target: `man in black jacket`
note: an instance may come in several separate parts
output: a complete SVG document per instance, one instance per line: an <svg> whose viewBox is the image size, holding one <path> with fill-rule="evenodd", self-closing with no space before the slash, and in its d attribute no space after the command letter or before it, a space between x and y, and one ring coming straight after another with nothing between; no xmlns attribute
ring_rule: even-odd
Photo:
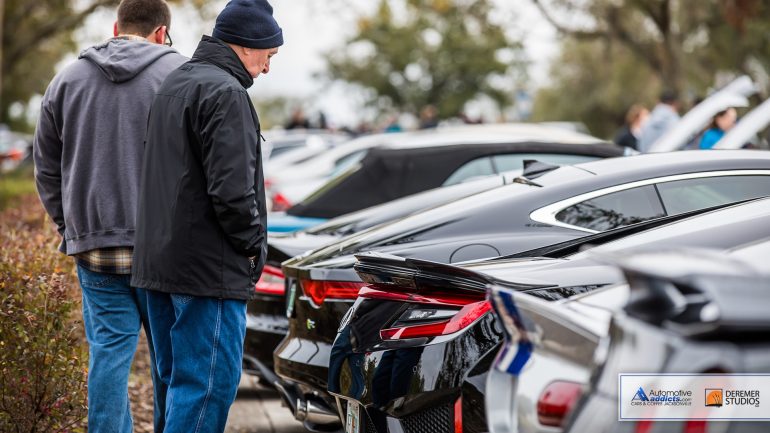
<svg viewBox="0 0 770 433"><path fill-rule="evenodd" d="M219 15L212 37L204 36L191 60L170 74L156 95L149 118L137 223L131 285L148 289L149 322L161 380L168 385L165 433L222 432L240 379L247 301L251 297L266 257L266 213L261 162L260 128L258 119L246 90L260 73L268 73L271 58L283 42L281 30L272 15L272 8L266 0L232 0Z"/></svg>

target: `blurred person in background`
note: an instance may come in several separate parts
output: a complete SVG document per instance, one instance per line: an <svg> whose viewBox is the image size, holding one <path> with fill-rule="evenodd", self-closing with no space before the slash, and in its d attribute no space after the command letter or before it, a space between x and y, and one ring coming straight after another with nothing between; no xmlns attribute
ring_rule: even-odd
<svg viewBox="0 0 770 433"><path fill-rule="evenodd" d="M718 113L714 116L708 129L704 133L700 141L698 148L701 149L712 149L717 142L725 135L725 133L735 126L737 119L737 110L731 107Z"/></svg>
<svg viewBox="0 0 770 433"><path fill-rule="evenodd" d="M654 108L650 114L648 119L642 128L638 143L638 150L641 152L648 152L653 144L673 126L679 121L680 117L679 113L680 105L678 94L673 91L665 91L661 94L659 103Z"/></svg>
<svg viewBox="0 0 770 433"><path fill-rule="evenodd" d="M639 104L634 104L629 109L625 118L625 124L614 138L614 142L619 145L633 149L638 151L638 139L640 136L642 128L649 117L649 111L643 106Z"/></svg>
<svg viewBox="0 0 770 433"><path fill-rule="evenodd" d="M265 0L231 0L217 17L212 36L203 36L191 60L171 73L158 91L149 115L139 204L132 285L147 288L149 321L160 379L168 386L165 433L212 433L224 431L230 407L234 401L241 375L246 322L246 303L252 296L266 259L267 217L261 156L260 123L247 90L259 75L269 73L271 59L283 43L283 33L273 16L273 7Z"/></svg>
<svg viewBox="0 0 770 433"><path fill-rule="evenodd" d="M290 120L285 127L286 130L301 129L310 129L310 123L301 107L297 107L292 113Z"/></svg>
<svg viewBox="0 0 770 433"><path fill-rule="evenodd" d="M400 114L393 114L389 115L384 123L383 132L388 133L395 133L402 132L403 128L400 123Z"/></svg>
<svg viewBox="0 0 770 433"><path fill-rule="evenodd" d="M425 105L420 112L420 116L419 129L428 129L435 128L439 125L438 112L435 106L431 105Z"/></svg>
<svg viewBox="0 0 770 433"><path fill-rule="evenodd" d="M76 258L78 278L82 290L84 326L89 348L88 395L88 432L131 433L133 428L128 395L128 380L132 359L136 350L141 326L148 327L145 291L130 284L138 193L148 113L155 94L168 74L187 60L172 49L168 33L171 17L168 5L162 0L123 0L118 7L113 39L82 51L78 59L55 76L44 95L34 142L34 157L37 187L43 204L62 237L60 250ZM165 390L153 368L153 381L155 385L155 431L163 431ZM150 355L154 356L150 339Z"/></svg>

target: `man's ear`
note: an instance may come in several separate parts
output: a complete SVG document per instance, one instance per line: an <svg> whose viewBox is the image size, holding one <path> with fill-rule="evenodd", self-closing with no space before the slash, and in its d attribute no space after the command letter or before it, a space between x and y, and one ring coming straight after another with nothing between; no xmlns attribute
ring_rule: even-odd
<svg viewBox="0 0 770 433"><path fill-rule="evenodd" d="M113 33L114 37L117 37L119 35L118 26L118 22L116 21L114 22Z"/></svg>
<svg viewBox="0 0 770 433"><path fill-rule="evenodd" d="M160 29L153 34L153 38L156 43L162 45L165 43L167 28L167 26L161 26Z"/></svg>

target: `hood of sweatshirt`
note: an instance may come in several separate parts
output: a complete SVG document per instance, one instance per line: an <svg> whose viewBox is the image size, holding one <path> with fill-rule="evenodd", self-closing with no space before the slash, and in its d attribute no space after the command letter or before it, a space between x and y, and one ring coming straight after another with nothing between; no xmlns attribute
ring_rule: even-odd
<svg viewBox="0 0 770 433"><path fill-rule="evenodd" d="M165 55L176 53L171 47L142 41L118 38L112 38L103 43L84 50L79 57L93 63L103 74L109 80L116 83L126 82L133 79L149 66Z"/></svg>

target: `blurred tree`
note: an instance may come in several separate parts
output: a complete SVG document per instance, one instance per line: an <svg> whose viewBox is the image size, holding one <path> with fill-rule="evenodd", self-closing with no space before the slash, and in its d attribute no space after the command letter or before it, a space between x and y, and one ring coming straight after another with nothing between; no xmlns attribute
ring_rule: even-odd
<svg viewBox="0 0 770 433"><path fill-rule="evenodd" d="M19 130L29 130L32 125L27 125L25 118L13 118L9 115L10 107L17 103L26 104L33 95L42 93L55 72L56 65L63 57L77 48L73 36L74 31L81 26L92 13L103 7L116 7L120 0L85 0L81 1L63 0L0 0L0 60L0 123L9 123L12 128ZM202 11L206 10L206 0L171 0L170 3L178 3L187 2Z"/></svg>
<svg viewBox="0 0 770 433"><path fill-rule="evenodd" d="M533 112L533 121L549 121L558 120L583 122L593 134L600 137L611 138L619 125L623 124L626 111L632 104L641 103L651 107L655 102L661 88L660 81L649 67L639 61L633 54L619 46L605 41L591 42L568 40L563 43L561 55L555 59L550 68L550 85L537 91Z"/></svg>
<svg viewBox="0 0 770 433"><path fill-rule="evenodd" d="M534 117L538 120L571 119L584 121L594 133L608 138L621 123L626 109L634 102L653 104L661 88L675 89L685 96L704 96L720 77L755 72L759 64L760 75L765 75L770 65L770 4L757 0L531 0L562 35L567 36L562 45L562 53L553 66L551 86L541 90L536 98Z"/></svg>
<svg viewBox="0 0 770 433"><path fill-rule="evenodd" d="M327 73L330 78L360 86L368 91L371 103L383 112L393 110L416 113L425 105L434 105L438 110L440 119L459 115L467 102L481 96L488 96L501 107L508 105L517 82L524 74L525 63L522 59L522 45L517 41L510 41L502 24L490 19L493 9L489 0L466 1L460 0L381 0L374 15L359 18L357 33L347 41L345 46L327 53Z"/></svg>
<svg viewBox="0 0 770 433"><path fill-rule="evenodd" d="M301 99L285 96L271 96L261 95L257 98L251 98L259 115L260 125L263 130L267 130L285 125L290 117L292 111L297 107L301 107L303 102Z"/></svg>

